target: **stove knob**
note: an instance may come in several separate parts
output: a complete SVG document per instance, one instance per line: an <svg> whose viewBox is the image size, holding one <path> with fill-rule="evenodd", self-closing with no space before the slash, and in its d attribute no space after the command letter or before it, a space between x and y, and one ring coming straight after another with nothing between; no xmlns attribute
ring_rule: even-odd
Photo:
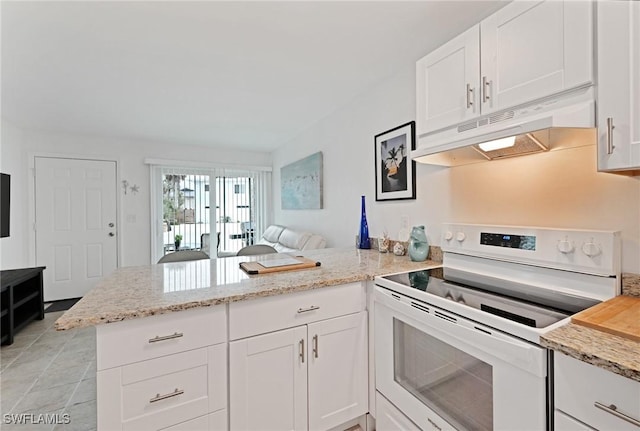
<svg viewBox="0 0 640 431"><path fill-rule="evenodd" d="M558 251L559 251L564 254L568 254L573 252L574 250L574 244L566 238L563 240L558 241L557 246Z"/></svg>
<svg viewBox="0 0 640 431"><path fill-rule="evenodd" d="M447 241L450 241L453 237L453 233L450 231L446 231L444 235L444 239Z"/></svg>
<svg viewBox="0 0 640 431"><path fill-rule="evenodd" d="M466 239L466 236L464 232L458 232L456 236L456 240L461 243Z"/></svg>
<svg viewBox="0 0 640 431"><path fill-rule="evenodd" d="M588 241L590 242L585 242L582 246L582 250L585 255L589 257L593 257L597 256L601 254L601 250L599 246L593 242L593 240Z"/></svg>

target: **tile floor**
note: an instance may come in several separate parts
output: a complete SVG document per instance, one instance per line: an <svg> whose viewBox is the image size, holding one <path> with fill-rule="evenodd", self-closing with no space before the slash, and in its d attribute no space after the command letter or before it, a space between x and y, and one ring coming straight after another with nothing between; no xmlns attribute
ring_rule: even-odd
<svg viewBox="0 0 640 431"><path fill-rule="evenodd" d="M0 347L0 401L1 407L0 428L4 431L45 431L96 431L96 382L95 327L56 332L52 325L63 312L45 313L45 320L32 322L17 334L12 345ZM69 424L9 424L9 414L33 414L33 419L38 420L38 415L53 414L61 423L68 416Z"/></svg>

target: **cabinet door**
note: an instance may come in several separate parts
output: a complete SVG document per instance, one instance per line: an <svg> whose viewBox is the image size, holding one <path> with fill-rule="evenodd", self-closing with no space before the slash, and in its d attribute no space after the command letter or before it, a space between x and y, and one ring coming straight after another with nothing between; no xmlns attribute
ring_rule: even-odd
<svg viewBox="0 0 640 431"><path fill-rule="evenodd" d="M231 342L229 346L230 392L229 408L230 414L230 430L307 430L307 364L308 360L306 346L307 326L293 328Z"/></svg>
<svg viewBox="0 0 640 431"><path fill-rule="evenodd" d="M599 170L617 170L640 169L640 96L640 23L640 2L632 1L599 1L597 5L598 27L598 166ZM608 127L610 123L613 128Z"/></svg>
<svg viewBox="0 0 640 431"><path fill-rule="evenodd" d="M546 0L538 2L512 2L481 22L481 61L480 96L482 113L486 114L591 83L593 75L593 6L591 2Z"/></svg>
<svg viewBox="0 0 640 431"><path fill-rule="evenodd" d="M362 415L368 411L368 387L367 383L368 371L367 351L366 312L361 312L308 325L309 347L309 430L327 430Z"/></svg>
<svg viewBox="0 0 640 431"><path fill-rule="evenodd" d="M429 54L416 63L417 119L417 134L419 135L459 123L480 114L477 101L479 70L479 26L477 25L465 32Z"/></svg>

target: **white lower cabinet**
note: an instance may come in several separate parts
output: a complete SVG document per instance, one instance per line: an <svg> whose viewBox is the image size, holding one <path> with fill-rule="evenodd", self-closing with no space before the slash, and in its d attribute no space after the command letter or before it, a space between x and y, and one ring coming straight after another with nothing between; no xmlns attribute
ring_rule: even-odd
<svg viewBox="0 0 640 431"><path fill-rule="evenodd" d="M376 392L376 431L421 431L418 427L398 409L383 396L378 392Z"/></svg>
<svg viewBox="0 0 640 431"><path fill-rule="evenodd" d="M306 347L307 327L303 326L231 342L229 348L230 374L230 428L234 430L305 430L307 426L307 363L308 355Z"/></svg>
<svg viewBox="0 0 640 431"><path fill-rule="evenodd" d="M640 428L640 382L626 378L600 368L556 352L554 356L554 362L555 422L555 430L560 431L585 430L593 429L597 430L636 431Z"/></svg>
<svg viewBox="0 0 640 431"><path fill-rule="evenodd" d="M100 431L121 430L227 430L227 353L225 307L213 307L121 322L98 327L97 334L98 357L97 384L97 424ZM121 339L125 349L117 349L117 339ZM204 323L214 323L219 326L198 326ZM218 344L207 345L213 341Z"/></svg>
<svg viewBox="0 0 640 431"><path fill-rule="evenodd" d="M283 303L276 305L271 298L230 305L238 307L240 316L272 312L281 324L304 323L289 328L230 341L229 348L230 397L229 402L230 430L329 430L368 413L367 313L364 309L364 288L358 283L333 291L336 312L353 311L349 314L335 317L330 302L322 301L328 292L322 288L315 297L314 292L288 295L287 300L292 308L290 321L285 318L289 313ZM257 325L251 328L234 314L234 308L230 307L230 333L237 334L260 333ZM314 313L322 320L314 321ZM289 301L295 297L300 301ZM257 320L265 320L264 315Z"/></svg>
<svg viewBox="0 0 640 431"><path fill-rule="evenodd" d="M554 413L554 429L565 431L593 431L593 428L589 427L581 422L570 416L556 409Z"/></svg>
<svg viewBox="0 0 640 431"><path fill-rule="evenodd" d="M368 409L368 371L367 348L367 312L350 315L327 320L308 325L308 358L309 430L327 430L366 413Z"/></svg>
<svg viewBox="0 0 640 431"><path fill-rule="evenodd" d="M220 410L220 411L194 419L162 429L161 431L201 431L205 430L214 431L223 431L227 430L227 410Z"/></svg>

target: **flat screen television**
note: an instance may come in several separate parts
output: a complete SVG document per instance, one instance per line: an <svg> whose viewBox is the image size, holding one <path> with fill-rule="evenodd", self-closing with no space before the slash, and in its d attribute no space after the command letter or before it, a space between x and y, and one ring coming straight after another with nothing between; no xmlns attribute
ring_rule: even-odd
<svg viewBox="0 0 640 431"><path fill-rule="evenodd" d="M0 237L8 237L10 230L10 189L11 191L10 182L10 175L2 173L0 173Z"/></svg>

